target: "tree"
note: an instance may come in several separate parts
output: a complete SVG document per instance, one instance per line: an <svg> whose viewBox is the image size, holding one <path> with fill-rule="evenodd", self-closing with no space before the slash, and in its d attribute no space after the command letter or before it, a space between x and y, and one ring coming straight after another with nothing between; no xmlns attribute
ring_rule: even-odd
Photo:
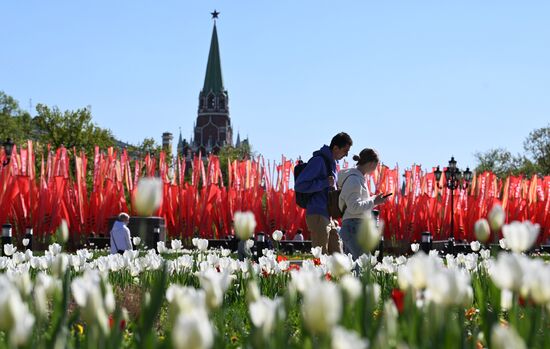
<svg viewBox="0 0 550 349"><path fill-rule="evenodd" d="M140 158L143 158L146 154L150 154L152 156L158 156L158 155L162 149L162 147L156 143L156 141L151 137L145 138L142 142L137 145L130 145L127 150L130 155Z"/></svg>
<svg viewBox="0 0 550 349"><path fill-rule="evenodd" d="M7 138L11 138L16 144L22 144L28 139L32 139L36 136L33 128L32 119L29 113L21 110L17 101L12 97L7 95L2 91L0 91L0 125L2 125L0 129L0 143L5 141Z"/></svg>
<svg viewBox="0 0 550 349"><path fill-rule="evenodd" d="M537 129L531 132L527 138L524 143L524 147L525 151L529 153L537 167L537 172L544 174L550 174L550 123L548 126L543 128Z"/></svg>
<svg viewBox="0 0 550 349"><path fill-rule="evenodd" d="M514 156L507 150L503 148L491 149L483 153L478 152L474 154L478 162L476 169L477 172L490 171L494 172L499 177L522 174L529 177L535 174L542 175L546 175L550 174L550 124L548 127L537 129L531 132L524 142L524 149L527 154Z"/></svg>
<svg viewBox="0 0 550 349"><path fill-rule="evenodd" d="M36 108L38 115L32 120L38 131L38 140L45 144L51 144L55 149L62 145L68 148L85 149L87 153L92 154L94 146L98 146L103 149L114 145L115 140L110 130L101 128L93 123L90 108L84 108L73 111L67 110L62 112L56 107L51 108L42 104L38 104Z"/></svg>
<svg viewBox="0 0 550 349"><path fill-rule="evenodd" d="M476 172L492 171L494 173L499 177L508 175L521 168L522 159L520 155L514 157L509 151L503 148L497 148L495 149L491 149L483 153L477 152L474 155L478 162L478 166L476 168Z"/></svg>

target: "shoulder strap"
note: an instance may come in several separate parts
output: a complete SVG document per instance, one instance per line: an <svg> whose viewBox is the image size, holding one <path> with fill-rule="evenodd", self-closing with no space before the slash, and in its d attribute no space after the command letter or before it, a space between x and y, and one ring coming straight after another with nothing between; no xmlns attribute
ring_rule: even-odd
<svg viewBox="0 0 550 349"><path fill-rule="evenodd" d="M359 177L359 175L355 174L351 174L347 176L342 183L341 188L339 189L343 189L345 183L350 177L355 176Z"/></svg>

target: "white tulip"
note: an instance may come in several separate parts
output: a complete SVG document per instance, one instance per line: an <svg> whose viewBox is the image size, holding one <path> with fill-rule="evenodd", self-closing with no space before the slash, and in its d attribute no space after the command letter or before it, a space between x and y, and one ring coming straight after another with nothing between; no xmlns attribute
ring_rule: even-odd
<svg viewBox="0 0 550 349"><path fill-rule="evenodd" d="M249 211L243 212L237 211L239 212L235 212L233 220L234 220L234 228L236 236L241 240L246 240L253 236L255 227L256 227L256 222L255 217L253 213Z"/></svg>
<svg viewBox="0 0 550 349"><path fill-rule="evenodd" d="M282 299L278 298L274 299L273 300L262 296L259 300L250 304L249 309L251 321L255 327L260 329L264 338L267 338L275 329L277 319L279 319L283 317L284 312L281 306L282 304Z"/></svg>
<svg viewBox="0 0 550 349"><path fill-rule="evenodd" d="M132 238L132 242L134 246L139 246L141 242L141 238L137 236Z"/></svg>
<svg viewBox="0 0 550 349"><path fill-rule="evenodd" d="M34 290L34 298L36 307L38 311L38 314L44 317L48 316L48 300L52 298L56 294L60 294L62 289L62 285L61 280L52 277L42 272L37 275Z"/></svg>
<svg viewBox="0 0 550 349"><path fill-rule="evenodd" d="M109 324L108 315L114 308L114 298L111 286L104 281L103 286L105 293L102 292L101 278L98 272L85 272L83 276L74 278L71 284L71 289L75 302L81 309L81 313L84 320L90 323L97 323L104 333L109 333Z"/></svg>
<svg viewBox="0 0 550 349"><path fill-rule="evenodd" d="M490 254L490 250L484 249L480 251L480 255L482 258L482 259L486 260L490 258L491 252Z"/></svg>
<svg viewBox="0 0 550 349"><path fill-rule="evenodd" d="M480 250L481 246L480 242L478 241L472 241L470 244L470 246L473 252L478 252Z"/></svg>
<svg viewBox="0 0 550 349"><path fill-rule="evenodd" d="M502 252L498 256L496 261L489 271L489 275L497 287L508 290L519 291L523 281L522 282L523 271L520 264L518 255Z"/></svg>
<svg viewBox="0 0 550 349"><path fill-rule="evenodd" d="M354 265L354 264L350 256L339 253L334 253L333 255L329 256L328 265L331 275L338 278L346 274L349 274Z"/></svg>
<svg viewBox="0 0 550 349"><path fill-rule="evenodd" d="M413 243L410 245L412 252L414 252L415 253L419 251L420 244L418 243Z"/></svg>
<svg viewBox="0 0 550 349"><path fill-rule="evenodd" d="M492 231L496 233L501 228L505 221L505 214L501 206L497 204L493 206L493 207L489 213L488 218L489 224Z"/></svg>
<svg viewBox="0 0 550 349"><path fill-rule="evenodd" d="M311 252L314 258L320 258L322 254L322 247L318 246L317 247L313 247L311 248Z"/></svg>
<svg viewBox="0 0 550 349"><path fill-rule="evenodd" d="M505 349L509 348L520 349L527 349L526 344L513 327L509 326L505 326L500 324L497 324L493 326L491 333L492 344L492 348L497 349Z"/></svg>
<svg viewBox="0 0 550 349"><path fill-rule="evenodd" d="M429 275L428 274L426 293L426 298L437 304L448 306L451 305L459 305L464 306L472 302L473 294L469 275L457 269L447 269L442 267L437 269Z"/></svg>
<svg viewBox="0 0 550 349"><path fill-rule="evenodd" d="M63 276L65 273L69 265L69 258L67 254L63 253L56 255L52 258L51 270L52 268L52 274L56 276Z"/></svg>
<svg viewBox="0 0 550 349"><path fill-rule="evenodd" d="M302 313L306 327L314 334L330 333L333 327L337 324L340 319L342 311L342 307L341 294L335 284L328 282L320 281L313 287L303 294Z"/></svg>
<svg viewBox="0 0 550 349"><path fill-rule="evenodd" d="M23 241L22 242L23 246L27 247L29 245L30 241L30 239L29 238L25 238L21 240Z"/></svg>
<svg viewBox="0 0 550 349"><path fill-rule="evenodd" d="M149 216L153 214L160 206L162 202L162 198L163 192L162 187L162 183L161 179L153 177L146 178L141 178L138 183L137 190L134 200L134 207L136 212L141 216Z"/></svg>
<svg viewBox="0 0 550 349"><path fill-rule="evenodd" d="M505 238L503 238L499 240L499 244L500 248L504 250L508 250L509 248L508 246Z"/></svg>
<svg viewBox="0 0 550 349"><path fill-rule="evenodd" d="M57 244L58 243L54 243L48 246L48 251L54 256L60 253L62 249L61 245Z"/></svg>
<svg viewBox="0 0 550 349"><path fill-rule="evenodd" d="M157 244L157 250L159 254L161 254L166 253L168 249L166 248L165 243L164 241L158 241Z"/></svg>
<svg viewBox="0 0 550 349"><path fill-rule="evenodd" d="M9 333L9 340L12 347L16 347L26 343L32 331L35 320L34 316L30 312L27 305L22 299L18 291L4 275L0 275L0 329Z"/></svg>
<svg viewBox="0 0 550 349"><path fill-rule="evenodd" d="M405 290L410 286L417 290L421 290L426 288L428 276L437 268L437 263L435 258L424 253L420 252L411 257L404 266L400 267L397 272L397 277L398 283L401 289Z"/></svg>
<svg viewBox="0 0 550 349"><path fill-rule="evenodd" d="M5 244L3 249L6 256L11 256L15 253L17 249L18 248L11 244Z"/></svg>
<svg viewBox="0 0 550 349"><path fill-rule="evenodd" d="M539 234L540 228L540 224L533 224L529 221L521 222L515 221L502 227L502 231L503 235L506 240L506 244L508 248L517 253L528 251L536 241Z"/></svg>
<svg viewBox="0 0 550 349"><path fill-rule="evenodd" d="M356 332L347 330L337 325L332 331L332 336L331 349L346 349L350 348L359 349L366 349L368 346L368 340L361 338Z"/></svg>
<svg viewBox="0 0 550 349"><path fill-rule="evenodd" d="M529 285L529 293L534 302L541 305L550 304L550 266L546 265L541 262L539 263L533 262L536 266L532 272L525 275L529 277L527 282Z"/></svg>
<svg viewBox="0 0 550 349"><path fill-rule="evenodd" d="M261 296L261 293L259 288L257 284L254 280L250 280L248 283L247 288L246 298L248 303L250 303L255 302L259 300Z"/></svg>
<svg viewBox="0 0 550 349"><path fill-rule="evenodd" d="M375 282L371 284L367 284L365 287L365 290L367 297L371 297L374 302L376 305L380 301L381 295L381 286L377 283Z"/></svg>
<svg viewBox="0 0 550 349"><path fill-rule="evenodd" d="M199 313L207 319L206 300L206 295L203 289L196 289L193 287L185 287L175 284L169 286L166 292L166 298L169 304L169 318L171 323L174 322L178 315L183 314Z"/></svg>
<svg viewBox="0 0 550 349"><path fill-rule="evenodd" d="M64 243L68 241L69 235L69 231L67 221L64 219L62 219L60 225L57 230L57 234L59 241L63 242Z"/></svg>
<svg viewBox="0 0 550 349"><path fill-rule="evenodd" d="M274 241L281 241L283 236L283 232L279 230L275 230L272 234L272 237Z"/></svg>
<svg viewBox="0 0 550 349"><path fill-rule="evenodd" d="M231 281L227 273L220 273L213 269L210 268L205 271L201 272L198 276L200 281L201 286L204 290L206 294L206 303L209 309L215 309L220 307L223 301L223 297L225 292L229 286Z"/></svg>
<svg viewBox="0 0 550 349"><path fill-rule="evenodd" d="M26 261L26 257L25 253L19 252L15 252L12 257L12 260L15 265L21 264L22 263Z"/></svg>
<svg viewBox="0 0 550 349"><path fill-rule="evenodd" d="M208 246L208 240L206 239L199 239L197 242L197 249L198 247L199 251L204 252L207 250Z"/></svg>
<svg viewBox="0 0 550 349"><path fill-rule="evenodd" d="M172 332L172 343L175 349L204 349L211 348L213 344L214 338L212 327L210 321L202 314L198 312L194 312L190 313L183 313L178 316L175 322Z"/></svg>
<svg viewBox="0 0 550 349"><path fill-rule="evenodd" d="M489 238L491 233L489 223L485 218L481 218L475 222L474 227L475 235L477 240L483 243L487 242Z"/></svg>
<svg viewBox="0 0 550 349"><path fill-rule="evenodd" d="M361 223L359 229L357 236L358 241L362 248L366 251L371 252L376 249L380 241L382 230L383 223L380 221L380 227L376 227L376 222L369 210L364 216Z"/></svg>
<svg viewBox="0 0 550 349"><path fill-rule="evenodd" d="M345 275L339 280L340 286L350 301L355 301L361 296L362 284L358 279L348 273L347 275Z"/></svg>
<svg viewBox="0 0 550 349"><path fill-rule="evenodd" d="M317 285L321 276L324 272L317 268L311 269L307 269L303 267L299 271L291 270L291 278L289 288L293 292L298 292L302 294L306 293Z"/></svg>
<svg viewBox="0 0 550 349"><path fill-rule="evenodd" d="M181 240L177 239L173 239L171 242L171 247L172 249L177 251L182 249L182 245L183 247Z"/></svg>

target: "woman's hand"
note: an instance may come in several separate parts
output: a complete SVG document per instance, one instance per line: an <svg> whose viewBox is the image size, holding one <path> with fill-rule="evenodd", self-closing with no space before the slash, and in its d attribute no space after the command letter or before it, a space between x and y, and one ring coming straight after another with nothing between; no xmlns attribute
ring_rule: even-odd
<svg viewBox="0 0 550 349"><path fill-rule="evenodd" d="M376 196L374 200L374 205L376 206L384 203L388 200L389 196L386 196L386 198L384 193L381 193L377 195Z"/></svg>

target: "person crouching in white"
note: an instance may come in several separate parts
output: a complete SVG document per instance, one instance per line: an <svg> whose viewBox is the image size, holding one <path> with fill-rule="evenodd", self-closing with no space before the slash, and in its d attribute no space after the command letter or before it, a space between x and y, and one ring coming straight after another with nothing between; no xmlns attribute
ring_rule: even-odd
<svg viewBox="0 0 550 349"><path fill-rule="evenodd" d="M127 225L130 219L129 214L122 212L117 217L117 219L114 223L110 233L110 250L111 254L117 254L115 253L123 254L125 250L132 250L133 248L131 241L131 236L130 231Z"/></svg>

